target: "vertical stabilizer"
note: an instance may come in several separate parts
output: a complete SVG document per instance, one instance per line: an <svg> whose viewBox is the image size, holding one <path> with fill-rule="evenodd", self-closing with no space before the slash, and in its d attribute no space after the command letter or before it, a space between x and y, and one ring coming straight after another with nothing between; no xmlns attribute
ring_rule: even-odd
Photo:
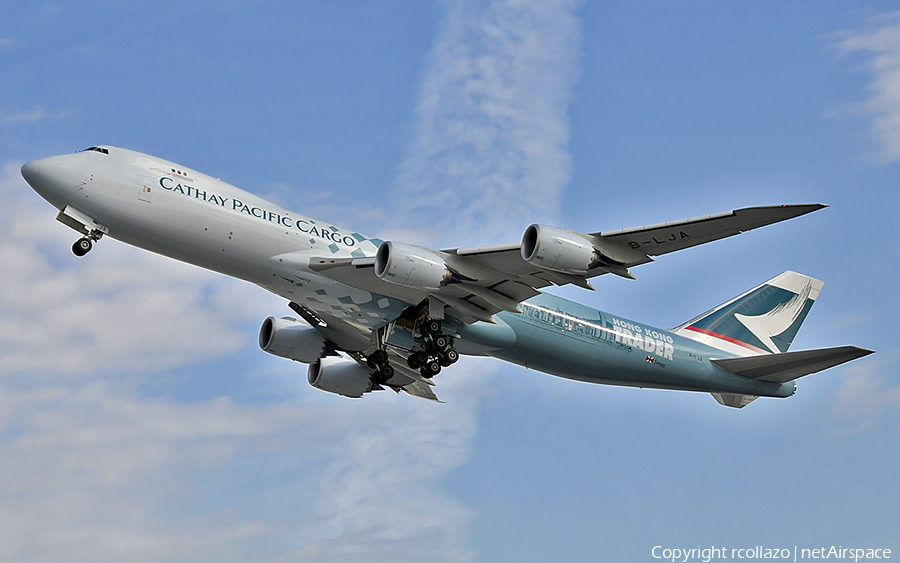
<svg viewBox="0 0 900 563"><path fill-rule="evenodd" d="M743 356L786 352L823 286L823 282L804 275L788 271L682 325L673 331L677 334L736 355Z"/></svg>

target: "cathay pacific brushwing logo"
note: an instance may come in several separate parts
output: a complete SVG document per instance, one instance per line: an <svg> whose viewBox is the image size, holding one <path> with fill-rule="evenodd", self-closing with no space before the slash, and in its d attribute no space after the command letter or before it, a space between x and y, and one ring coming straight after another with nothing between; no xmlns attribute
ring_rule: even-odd
<svg viewBox="0 0 900 563"><path fill-rule="evenodd" d="M765 314L752 316L735 313L734 317L749 330L773 353L781 351L772 339L788 330L801 314L812 290L812 282L807 282L804 288L787 301L779 304Z"/></svg>

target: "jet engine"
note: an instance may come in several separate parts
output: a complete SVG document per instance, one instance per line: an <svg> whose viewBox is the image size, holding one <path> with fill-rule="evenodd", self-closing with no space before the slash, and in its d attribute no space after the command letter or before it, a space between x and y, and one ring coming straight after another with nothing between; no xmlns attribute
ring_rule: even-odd
<svg viewBox="0 0 900 563"><path fill-rule="evenodd" d="M586 235L569 230L541 225L533 224L527 228L523 236L521 246L521 255L524 260L540 268L571 275L584 275L591 269L606 263Z"/></svg>
<svg viewBox="0 0 900 563"><path fill-rule="evenodd" d="M320 359L309 365L308 372L308 380L311 386L321 390L353 398L360 398L363 394L372 390L373 386L372 378L367 368L357 362L339 357L329 356Z"/></svg>
<svg viewBox="0 0 900 563"><path fill-rule="evenodd" d="M421 289L436 290L448 283L451 275L443 259L432 251L416 246L388 241L381 244L376 254L374 268L375 274L382 280L399 285Z"/></svg>
<svg viewBox="0 0 900 563"><path fill-rule="evenodd" d="M313 363L325 354L326 342L325 337L315 329L292 318L277 318L269 316L262 324L259 335L259 345L262 350L277 356L309 364Z"/></svg>

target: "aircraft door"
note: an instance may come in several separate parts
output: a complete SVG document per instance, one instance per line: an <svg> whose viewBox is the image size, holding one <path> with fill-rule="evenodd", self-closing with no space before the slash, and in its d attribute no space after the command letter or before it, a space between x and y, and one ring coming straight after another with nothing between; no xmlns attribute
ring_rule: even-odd
<svg viewBox="0 0 900 563"><path fill-rule="evenodd" d="M135 185L137 192L137 200L147 203L151 203L152 199L152 193L157 182L152 177L141 174L137 174L135 177Z"/></svg>

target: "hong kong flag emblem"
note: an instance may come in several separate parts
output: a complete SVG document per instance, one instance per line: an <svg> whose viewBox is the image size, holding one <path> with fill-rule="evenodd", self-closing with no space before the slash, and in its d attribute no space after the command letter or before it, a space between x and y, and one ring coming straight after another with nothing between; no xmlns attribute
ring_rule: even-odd
<svg viewBox="0 0 900 563"><path fill-rule="evenodd" d="M655 358L651 356L647 356L646 358L646 362L651 363L655 363Z"/></svg>

